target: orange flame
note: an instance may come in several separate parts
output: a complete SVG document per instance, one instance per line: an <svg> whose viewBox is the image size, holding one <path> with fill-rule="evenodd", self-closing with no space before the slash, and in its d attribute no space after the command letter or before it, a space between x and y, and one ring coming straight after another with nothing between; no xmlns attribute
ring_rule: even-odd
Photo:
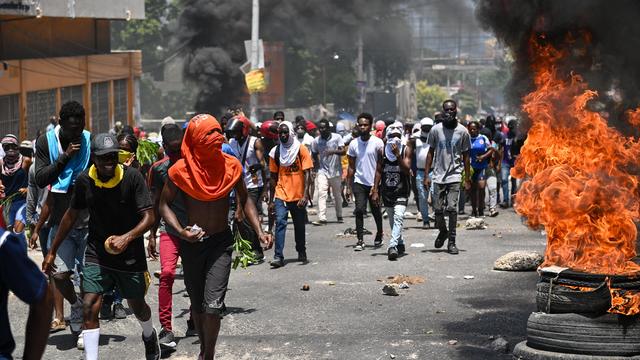
<svg viewBox="0 0 640 360"><path fill-rule="evenodd" d="M630 260L635 256L636 227L634 221L639 218L640 204L638 190L638 168L636 164L640 154L640 143L636 139L626 137L613 128L609 127L605 118L587 108L588 101L597 98L597 92L588 89L588 84L576 73L562 78L558 67L569 54L567 49L557 49L532 37L530 50L533 61L535 90L525 97L522 109L532 121L532 126L515 166L510 172L514 177L526 180L516 195L516 211L525 217L529 226L536 228L545 227L547 234L547 246L543 266L556 265L583 272L605 274L632 274L640 271L640 266ZM630 125L640 125L640 108L627 113ZM567 41L567 48L572 47L572 41ZM589 35L584 33L585 41L589 41Z"/></svg>

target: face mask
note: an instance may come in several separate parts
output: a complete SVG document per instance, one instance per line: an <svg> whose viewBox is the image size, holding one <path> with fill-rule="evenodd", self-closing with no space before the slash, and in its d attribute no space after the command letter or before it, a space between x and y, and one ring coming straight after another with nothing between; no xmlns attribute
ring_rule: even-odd
<svg viewBox="0 0 640 360"><path fill-rule="evenodd" d="M443 124L446 128L450 129L454 129L457 125L458 123L456 118L451 116L446 116L443 122Z"/></svg>
<svg viewBox="0 0 640 360"><path fill-rule="evenodd" d="M118 162L121 164L123 164L129 160L134 154L131 152L124 150L119 150L118 155Z"/></svg>

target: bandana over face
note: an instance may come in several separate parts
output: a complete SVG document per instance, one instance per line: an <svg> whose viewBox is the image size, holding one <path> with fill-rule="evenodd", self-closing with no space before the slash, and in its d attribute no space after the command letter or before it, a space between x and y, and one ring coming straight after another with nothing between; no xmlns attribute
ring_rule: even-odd
<svg viewBox="0 0 640 360"><path fill-rule="evenodd" d="M179 160L169 169L169 176L176 186L194 199L202 201L214 201L226 197L240 179L242 172L242 166L236 158L222 152L222 145L224 141L221 126L214 117L208 114L200 114L191 119L186 130L181 149L183 158Z"/></svg>

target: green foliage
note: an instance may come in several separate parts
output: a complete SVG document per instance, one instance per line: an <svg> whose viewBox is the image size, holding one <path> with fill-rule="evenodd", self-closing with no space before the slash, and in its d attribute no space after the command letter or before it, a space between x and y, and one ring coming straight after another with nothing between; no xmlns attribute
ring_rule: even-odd
<svg viewBox="0 0 640 360"><path fill-rule="evenodd" d="M418 108L418 115L420 118L428 116L429 117L433 117L435 112L440 111L442 104L448 97L447 93L438 85L430 85L425 81L420 81L416 83L416 93Z"/></svg>
<svg viewBox="0 0 640 360"><path fill-rule="evenodd" d="M137 160L143 165L149 165L154 163L157 159L157 154L159 147L159 145L151 141L147 140L139 140L136 155Z"/></svg>
<svg viewBox="0 0 640 360"><path fill-rule="evenodd" d="M145 0L145 8L146 18L142 20L120 21L112 22L111 42L114 49L123 50L138 49L142 51L143 76L140 83L141 109L143 117L154 118L161 118L167 116L171 116L175 118L183 118L186 111L192 110L196 95L194 89L186 86L182 91L171 91L164 93L151 82L151 76L164 70L165 60L179 51L171 46L179 12L182 6L178 0Z"/></svg>
<svg viewBox="0 0 640 360"><path fill-rule="evenodd" d="M250 262L258 262L253 251L251 242L249 240L243 239L238 228L235 222L233 228L234 230L234 251L236 255L233 261L232 266L233 270L237 269L238 265L242 265L243 268L246 268Z"/></svg>
<svg viewBox="0 0 640 360"><path fill-rule="evenodd" d="M464 89L461 90L452 97L457 102L458 106L458 118L463 119L465 115L475 115L478 109L477 94L475 89Z"/></svg>

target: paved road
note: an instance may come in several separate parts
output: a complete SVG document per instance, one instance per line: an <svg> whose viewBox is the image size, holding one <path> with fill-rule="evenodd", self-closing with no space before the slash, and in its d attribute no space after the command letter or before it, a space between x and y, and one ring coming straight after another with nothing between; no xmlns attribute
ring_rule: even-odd
<svg viewBox="0 0 640 360"><path fill-rule="evenodd" d="M515 250L544 250L545 240L539 233L527 230L512 210L506 210L496 218L487 218L489 229L470 231L459 228L459 256L453 256L432 247L437 231L419 229L415 220L407 219L405 224L409 226L405 233L408 255L393 262L387 260L385 250L369 247L363 252L353 252L354 239L335 236L354 224L354 219L347 216L345 224L332 224L322 227L307 226L309 264L296 263L292 226L287 233L285 256L290 258L284 268L272 270L267 263L233 271L226 301L230 314L225 317L217 350L219 359L390 359L498 359L510 358L487 349L491 337L504 336L513 345L525 337L526 318L535 308L535 284L537 279L535 272L499 272L491 270L494 260L504 253ZM131 314L127 319L101 323L101 359L142 359L143 348L140 338L141 329ZM199 349L196 338L183 338L189 304L182 281L176 281L174 289L174 330L180 338L176 352L163 357L175 359L194 359ZM75 349L75 339L66 331L51 335L45 355L45 359L82 359L82 352ZM383 296L381 280L397 274L425 277L425 283L410 286L397 297ZM11 324L18 344L17 355L22 352L26 307L13 297L10 301ZM148 297L157 325L157 280L153 280ZM151 271L159 269L159 262L149 262ZM373 230L373 218L368 218L364 225ZM37 261L42 261L38 252L30 252ZM310 291L301 291L301 285L310 284ZM374 238L370 236L364 240L370 245ZM422 243L423 249L408 246ZM473 275L473 279L465 280L464 275Z"/></svg>

